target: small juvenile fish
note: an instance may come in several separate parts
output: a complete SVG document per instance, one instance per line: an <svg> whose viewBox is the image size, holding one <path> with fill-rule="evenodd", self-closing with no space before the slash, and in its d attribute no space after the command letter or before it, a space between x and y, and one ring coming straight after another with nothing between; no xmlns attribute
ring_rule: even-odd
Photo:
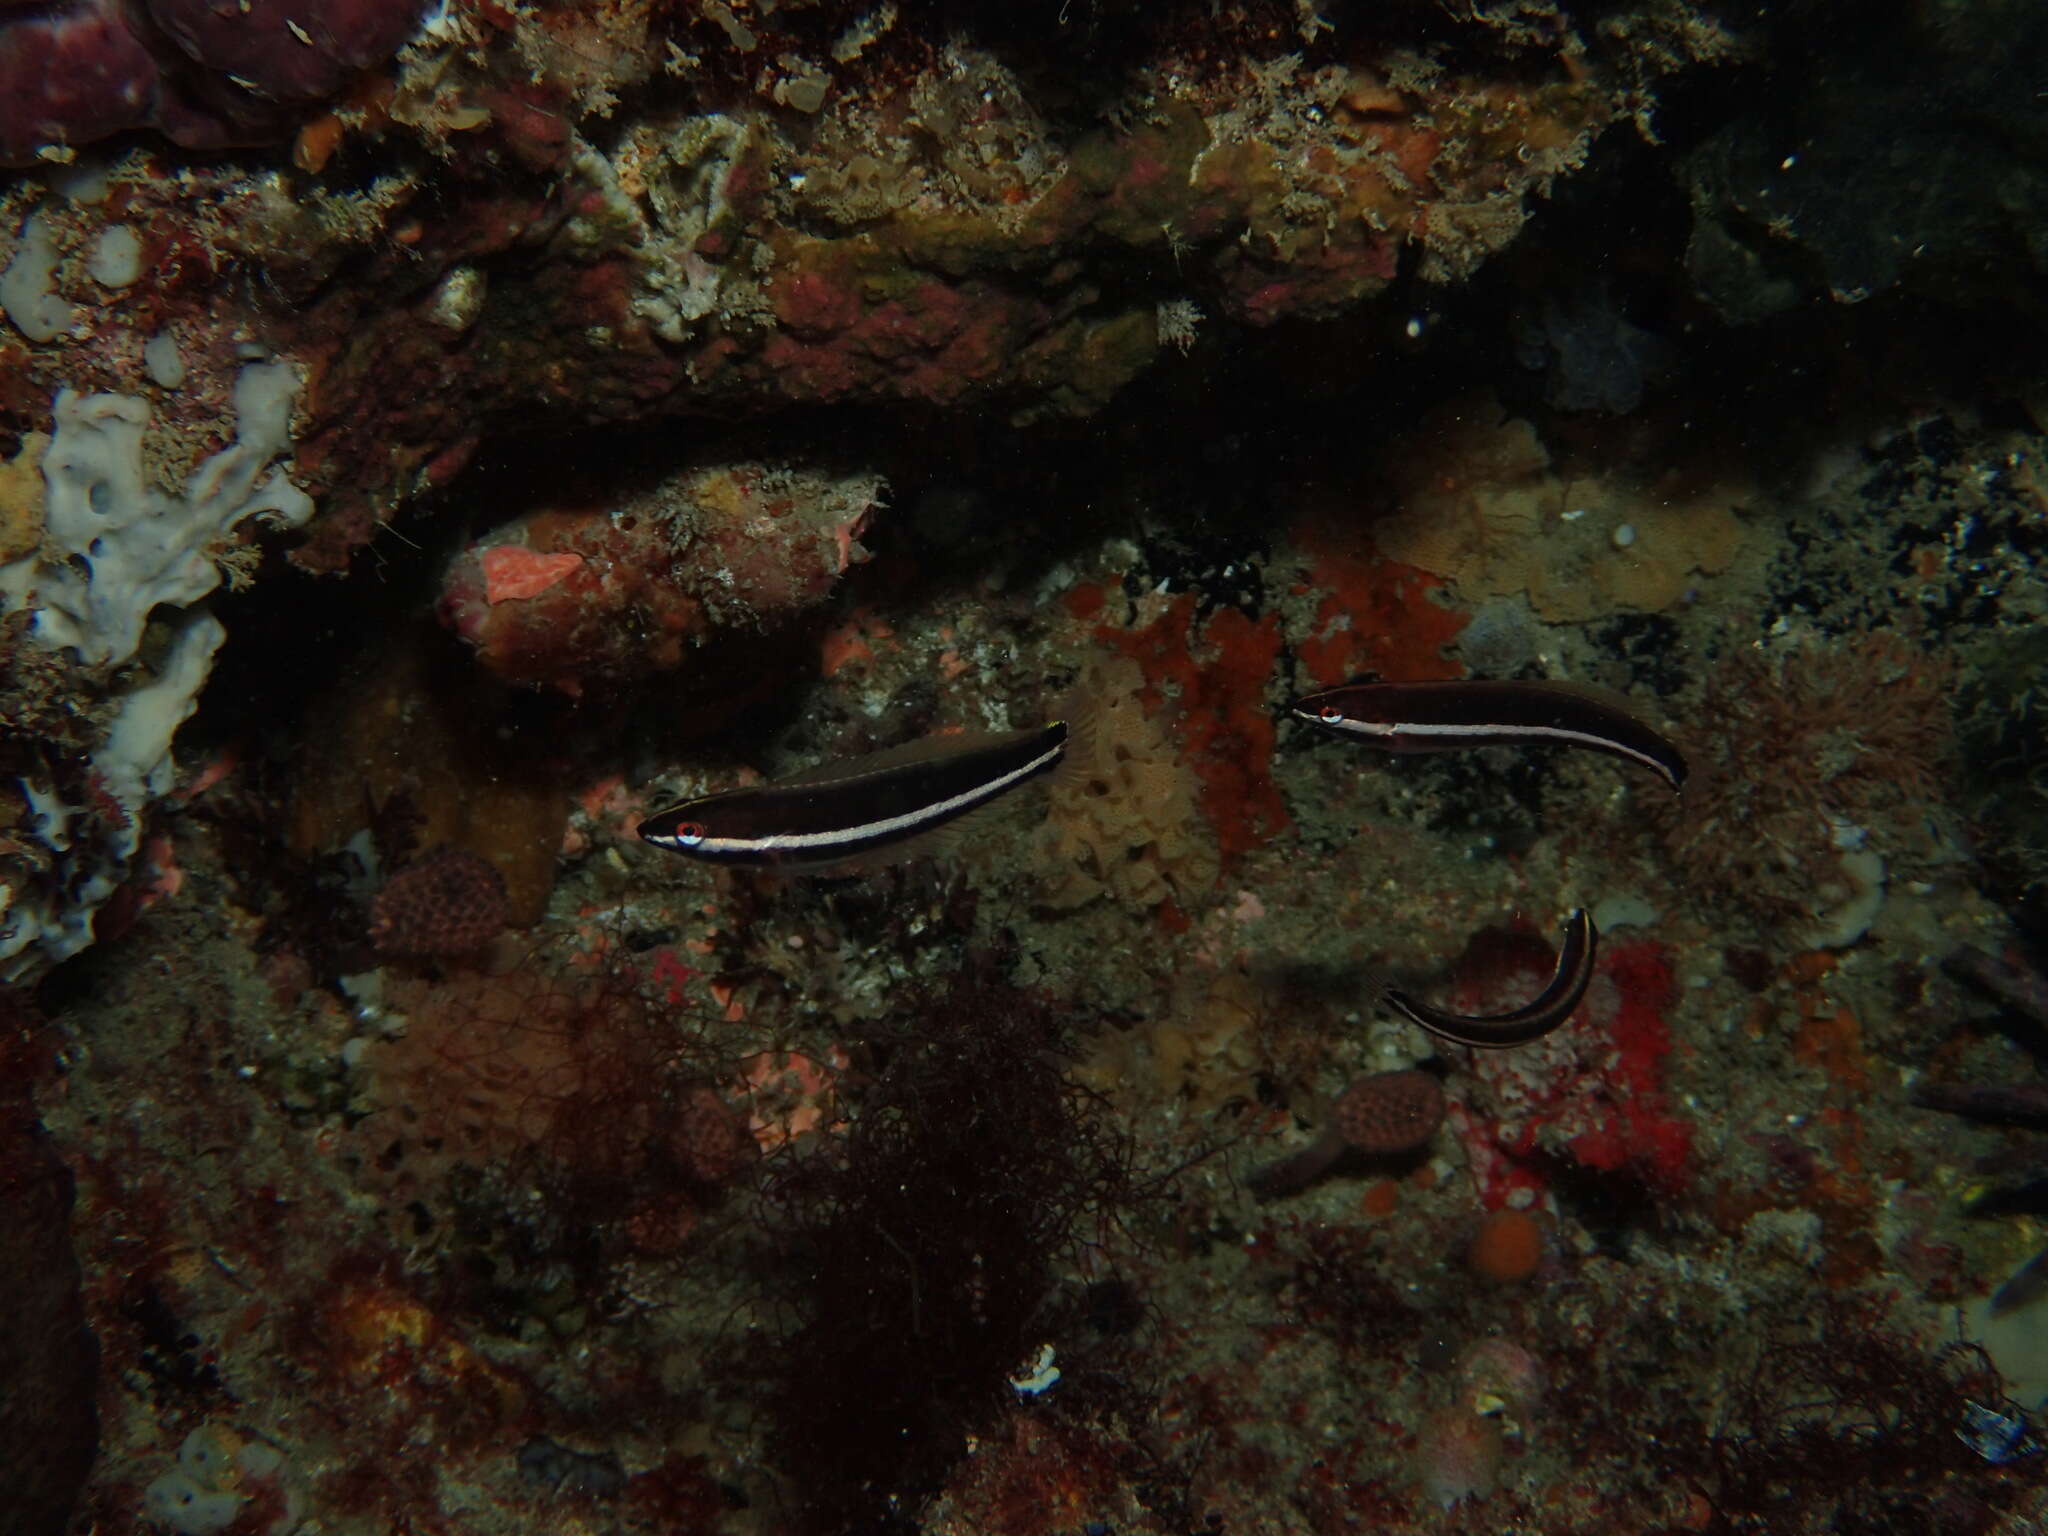
<svg viewBox="0 0 2048 1536"><path fill-rule="evenodd" d="M1036 729L1003 735L934 737L863 757L816 767L771 784L697 797L670 808L639 824L641 840L699 859L729 866L799 868L838 865L881 850L892 850L978 810L1020 784L1060 767L1071 737L1063 720Z"/></svg>
<svg viewBox="0 0 2048 1536"><path fill-rule="evenodd" d="M1467 1016L1440 1009L1394 988L1382 995L1387 1007L1432 1033L1456 1043L1479 1048L1502 1049L1534 1041L1562 1026L1577 1008L1593 975L1598 933L1586 910L1571 912L1553 977L1536 999L1504 1015Z"/></svg>
<svg viewBox="0 0 2048 1536"><path fill-rule="evenodd" d="M1687 762L1673 742L1623 709L1568 685L1531 681L1489 681L1473 679L1408 683L1384 682L1353 683L1307 695L1289 706L1294 716L1349 739L1400 754L1502 745L1555 744L1590 748L1633 761L1651 769L1675 789L1681 788L1687 775Z"/></svg>

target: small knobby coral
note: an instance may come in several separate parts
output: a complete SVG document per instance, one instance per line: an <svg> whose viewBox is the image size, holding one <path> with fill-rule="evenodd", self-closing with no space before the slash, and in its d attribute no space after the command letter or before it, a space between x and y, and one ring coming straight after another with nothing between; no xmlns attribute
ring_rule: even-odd
<svg viewBox="0 0 2048 1536"><path fill-rule="evenodd" d="M388 955L425 958L466 955L483 947L505 927L508 905L505 883L497 868L479 854L444 844L395 870L374 899L371 908L370 939L379 952Z"/></svg>
<svg viewBox="0 0 2048 1536"><path fill-rule="evenodd" d="M1445 1101L1439 1081L1427 1072L1408 1070L1372 1074L1353 1083L1339 1099L1332 1119L1348 1143L1370 1154L1390 1154L1410 1151L1426 1143L1444 1117Z"/></svg>
<svg viewBox="0 0 2048 1536"><path fill-rule="evenodd" d="M792 1495L803 1507L780 1527L799 1531L891 1530L945 1480L971 1434L985 1435L1014 1390L1007 1382L1047 1339L1046 1309L1062 1272L1160 1184L1140 1184L1131 1147L1097 1112L1097 1101L1065 1076L1075 1025L1069 1009L1009 987L986 968L972 967L950 992L917 998L894 1025L870 1025L851 1050L874 1069L848 1096L846 1125L822 1147L791 1143L766 1162L764 1234L786 1258L774 1272L792 1328L772 1346L750 1337L733 1368L767 1379L777 1442L802 1479Z"/></svg>
<svg viewBox="0 0 2048 1536"><path fill-rule="evenodd" d="M1329 1125L1309 1147L1252 1175L1254 1191L1265 1200L1296 1191L1326 1171L1349 1146L1370 1156L1391 1156L1415 1151L1426 1145L1445 1116L1445 1099L1439 1080L1428 1072L1412 1070L1373 1073L1354 1082L1334 1104Z"/></svg>
<svg viewBox="0 0 2048 1536"><path fill-rule="evenodd" d="M1894 850L1918 838L1925 811L1943 800L1943 764L1951 749L1949 713L1953 666L1887 635L1869 634L1777 653L1744 648L1730 652L1710 671L1690 712L1686 746L1694 770L1682 797L1651 802L1649 812L1691 888L1769 918L1817 912L1837 899L1829 887L1840 884L1843 852L1871 841Z"/></svg>
<svg viewBox="0 0 2048 1536"><path fill-rule="evenodd" d="M1980 1347L1962 1342L1931 1350L1891 1326L1881 1300L1829 1298L1818 1308L1822 1326L1809 1336L1795 1324L1772 1330L1749 1370L1733 1370L1699 1484L1720 1529L1736 1532L1814 1530L1970 1530L1966 1521L1940 1518L1944 1509L1981 1505L1986 1514L2015 1497L2028 1477L1988 1464L1961 1433L1973 1404L1991 1406L2002 1402L2001 1380Z"/></svg>

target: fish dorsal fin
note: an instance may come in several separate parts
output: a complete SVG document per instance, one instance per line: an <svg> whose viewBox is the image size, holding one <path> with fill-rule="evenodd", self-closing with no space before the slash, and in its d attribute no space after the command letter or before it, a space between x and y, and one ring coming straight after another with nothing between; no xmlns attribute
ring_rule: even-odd
<svg viewBox="0 0 2048 1536"><path fill-rule="evenodd" d="M1546 678L1542 679L1514 680L1525 686L1573 698L1623 714L1650 724L1653 717L1646 712L1642 701L1609 686L1579 680Z"/></svg>
<svg viewBox="0 0 2048 1536"><path fill-rule="evenodd" d="M945 760L976 749L1018 743L1041 733L1044 726L1032 730L1002 733L982 732L959 732L935 734L857 757L824 762L772 781L771 788L811 787L851 782L889 771Z"/></svg>

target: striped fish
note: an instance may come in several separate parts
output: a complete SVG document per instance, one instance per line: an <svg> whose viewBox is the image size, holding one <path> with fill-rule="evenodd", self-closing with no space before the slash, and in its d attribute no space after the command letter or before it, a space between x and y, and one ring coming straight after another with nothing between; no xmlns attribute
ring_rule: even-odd
<svg viewBox="0 0 2048 1536"><path fill-rule="evenodd" d="M1057 769L1070 749L1068 723L1056 721L1037 729L1001 735L934 737L855 759L822 765L771 784L697 797L663 811L637 827L641 840L700 860L730 866L800 870L855 865L866 856L907 855L910 844L991 803L1021 784Z"/></svg>
<svg viewBox="0 0 2048 1536"><path fill-rule="evenodd" d="M1387 989L1382 998L1392 1011L1438 1036L1460 1044L1480 1048L1501 1049L1529 1043L1561 1027L1577 1009L1592 978L1597 947L1597 930L1588 913L1581 909L1570 914L1553 977L1535 1000L1506 1014L1480 1016L1462 1015L1438 1008L1397 989Z"/></svg>
<svg viewBox="0 0 2048 1536"><path fill-rule="evenodd" d="M1353 683L1307 695L1289 706L1293 716L1340 736L1398 754L1505 745L1550 744L1589 748L1639 763L1679 790L1688 774L1686 760L1673 742L1620 706L1571 685L1536 681L1488 681L1478 679L1405 683L1387 682Z"/></svg>

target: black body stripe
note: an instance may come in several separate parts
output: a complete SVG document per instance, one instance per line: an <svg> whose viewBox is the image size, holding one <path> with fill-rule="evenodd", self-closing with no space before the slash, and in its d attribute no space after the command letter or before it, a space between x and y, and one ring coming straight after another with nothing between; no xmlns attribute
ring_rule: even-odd
<svg viewBox="0 0 2048 1536"><path fill-rule="evenodd" d="M1581 908L1567 918L1565 939L1552 979L1540 995L1528 1004L1507 1014L1478 1017L1461 1015L1434 1007L1393 988L1384 993L1389 1008L1436 1035L1460 1044L1489 1049L1509 1048L1538 1039L1563 1025L1578 1006L1592 977L1597 946L1597 931L1589 915Z"/></svg>
<svg viewBox="0 0 2048 1536"><path fill-rule="evenodd" d="M1289 707L1296 716L1336 735L1393 752L1424 752L1501 745L1550 744L1585 747L1618 756L1650 768L1675 789L1683 786L1688 764L1674 742L1626 711L1569 687L1541 682L1453 680L1415 683L1355 683L1307 695Z"/></svg>
<svg viewBox="0 0 2048 1536"><path fill-rule="evenodd" d="M1056 768L1065 752L1068 733L1063 721L1042 728L946 750L942 741L909 761L896 751L846 763L843 771L701 797L670 808L640 825L642 839L709 862L754 866L823 863L851 858L909 840L973 812L1019 784Z"/></svg>

